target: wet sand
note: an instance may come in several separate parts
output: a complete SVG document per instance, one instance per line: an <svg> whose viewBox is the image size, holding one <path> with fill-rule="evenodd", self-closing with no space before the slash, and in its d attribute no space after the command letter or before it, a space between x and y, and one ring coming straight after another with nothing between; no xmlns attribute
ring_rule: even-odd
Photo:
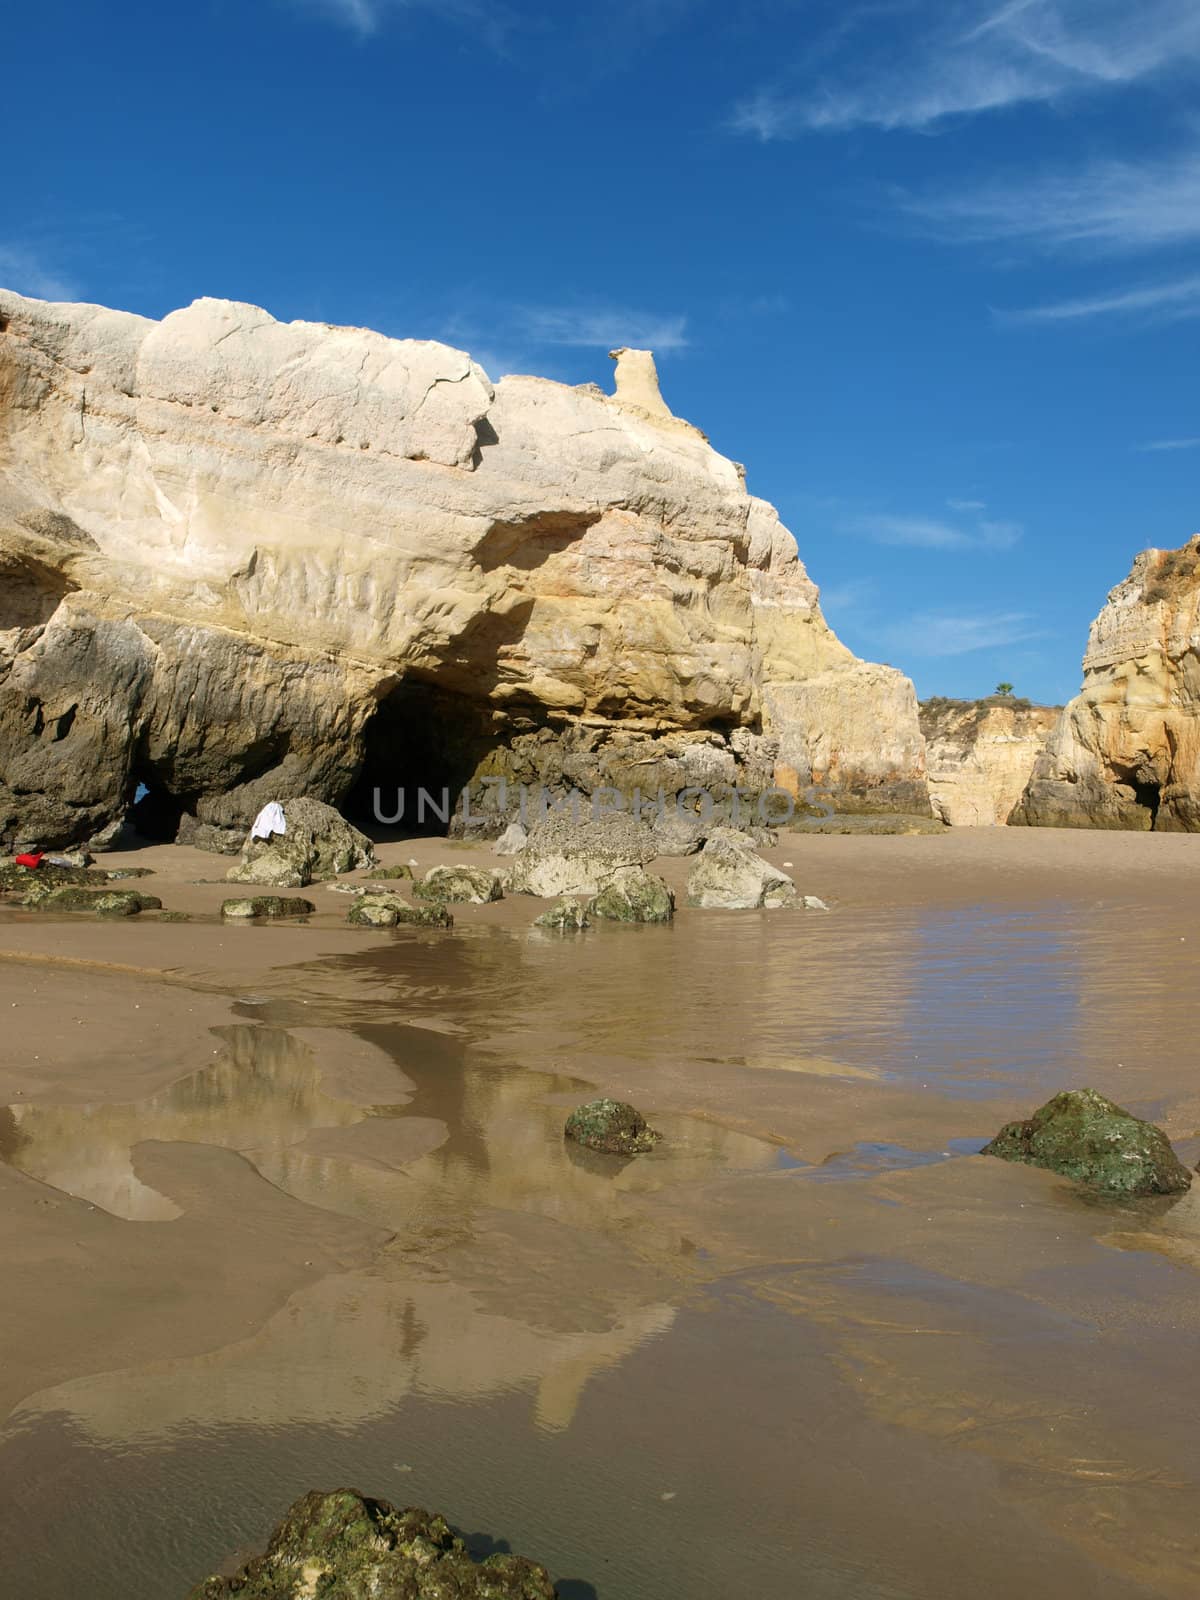
<svg viewBox="0 0 1200 1600"><path fill-rule="evenodd" d="M223 859L170 847L106 861L155 869L146 887L195 921L103 923L0 911L0 1196L1 1520L6 1588L46 1600L172 1597L263 1534L296 1493L337 1483L444 1510L484 1550L497 1537L549 1564L565 1600L839 1597L1190 1596L1198 1590L1200 1187L1178 1201L1098 1202L1054 1176L973 1156L998 1125L1064 1086L1090 1083L1166 1127L1189 1165L1200 1157L1193 951L1200 851L1192 838L992 829L923 837L786 837L768 854L830 913L687 911L669 928L603 928L566 938L530 928L538 901L456 908L453 932L346 929L347 897L315 884L306 925L222 927ZM667 1137L655 1155L626 1164L563 1146L565 1109L598 1089L636 1100ZM383 862L494 861L489 851L428 839L383 845ZM681 888L686 860L659 864Z"/></svg>

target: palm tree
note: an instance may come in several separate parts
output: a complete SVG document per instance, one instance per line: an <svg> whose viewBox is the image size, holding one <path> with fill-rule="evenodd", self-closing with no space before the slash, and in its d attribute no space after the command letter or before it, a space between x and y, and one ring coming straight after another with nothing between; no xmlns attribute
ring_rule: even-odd
<svg viewBox="0 0 1200 1600"><path fill-rule="evenodd" d="M995 688L994 693L999 696L1008 697L1013 694L1014 687L1012 683L1005 681L1000 681Z"/></svg>

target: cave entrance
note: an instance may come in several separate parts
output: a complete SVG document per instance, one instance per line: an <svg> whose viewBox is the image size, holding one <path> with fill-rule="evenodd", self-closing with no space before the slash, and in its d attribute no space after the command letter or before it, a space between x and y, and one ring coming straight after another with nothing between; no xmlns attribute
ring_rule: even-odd
<svg viewBox="0 0 1200 1600"><path fill-rule="evenodd" d="M194 807L194 797L177 795L170 791L151 767L138 764L131 773L129 783L127 821L143 839L156 842L174 842L182 815Z"/></svg>
<svg viewBox="0 0 1200 1600"><path fill-rule="evenodd" d="M421 680L404 679L382 697L363 733L364 753L359 774L345 801L346 813L367 830L394 829L404 834L445 834L462 792L490 751L504 739L489 711L466 697Z"/></svg>
<svg viewBox="0 0 1200 1600"><path fill-rule="evenodd" d="M1151 816L1151 830L1156 825L1161 799L1161 784L1156 781L1144 781L1131 777L1130 782L1137 805L1148 810Z"/></svg>

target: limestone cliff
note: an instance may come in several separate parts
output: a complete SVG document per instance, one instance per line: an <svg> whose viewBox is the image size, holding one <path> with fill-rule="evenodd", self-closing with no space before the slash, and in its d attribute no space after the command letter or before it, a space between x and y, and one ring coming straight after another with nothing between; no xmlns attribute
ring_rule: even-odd
<svg viewBox="0 0 1200 1600"><path fill-rule="evenodd" d="M709 775L829 786L844 809L928 809L913 688L898 672L858 661L830 632L792 539L770 506L746 493L742 471L664 407L642 352L623 352L622 398L526 376L493 383L466 354L439 344L311 323L280 324L259 308L206 298L157 322L93 306L43 303L0 291L0 834L58 843L87 836L123 812L139 784L150 791L142 809L167 834L184 810L215 823L244 823L264 800L303 792L341 804L354 786L459 783L487 771L585 784L664 776L677 787Z"/></svg>
<svg viewBox="0 0 1200 1600"><path fill-rule="evenodd" d="M1177 551L1147 550L1136 558L1130 576L1115 588L1091 629L1083 665L1083 689L1065 708L1011 821L1029 825L1171 831L1200 831L1200 538L1199 534Z"/></svg>
<svg viewBox="0 0 1200 1600"><path fill-rule="evenodd" d="M920 726L925 739L929 788L934 814L953 826L988 826L1006 823L1058 718L1061 708L1036 706L1024 700L998 696L978 701L931 699L920 703Z"/></svg>

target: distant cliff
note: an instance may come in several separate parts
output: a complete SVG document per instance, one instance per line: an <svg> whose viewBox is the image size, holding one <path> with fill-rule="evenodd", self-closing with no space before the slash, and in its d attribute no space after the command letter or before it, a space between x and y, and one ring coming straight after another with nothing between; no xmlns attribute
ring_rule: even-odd
<svg viewBox="0 0 1200 1600"><path fill-rule="evenodd" d="M1011 819L1024 825L1200 832L1200 538L1199 534L1177 551L1148 550L1137 557L1129 576L1112 591L1089 633L1081 693L1068 703Z"/></svg>
<svg viewBox="0 0 1200 1600"><path fill-rule="evenodd" d="M0 291L0 837L63 843L103 829L141 792L164 837L185 810L213 823L245 823L265 801L303 793L342 804L356 785L458 785L486 774L562 785L732 783L825 787L841 810L929 810L914 691L902 673L858 661L825 624L813 585L773 507L747 493L742 471L662 403L649 352L619 352L617 395L526 376L492 381L468 355L443 345L312 323L281 324L256 307L206 299L157 321L93 306L48 304Z"/></svg>
<svg viewBox="0 0 1200 1600"><path fill-rule="evenodd" d="M927 747L927 773L934 814L956 827L1006 824L1058 717L1061 708L1036 706L1025 700L997 696L975 702L938 698L921 703L920 723Z"/></svg>

